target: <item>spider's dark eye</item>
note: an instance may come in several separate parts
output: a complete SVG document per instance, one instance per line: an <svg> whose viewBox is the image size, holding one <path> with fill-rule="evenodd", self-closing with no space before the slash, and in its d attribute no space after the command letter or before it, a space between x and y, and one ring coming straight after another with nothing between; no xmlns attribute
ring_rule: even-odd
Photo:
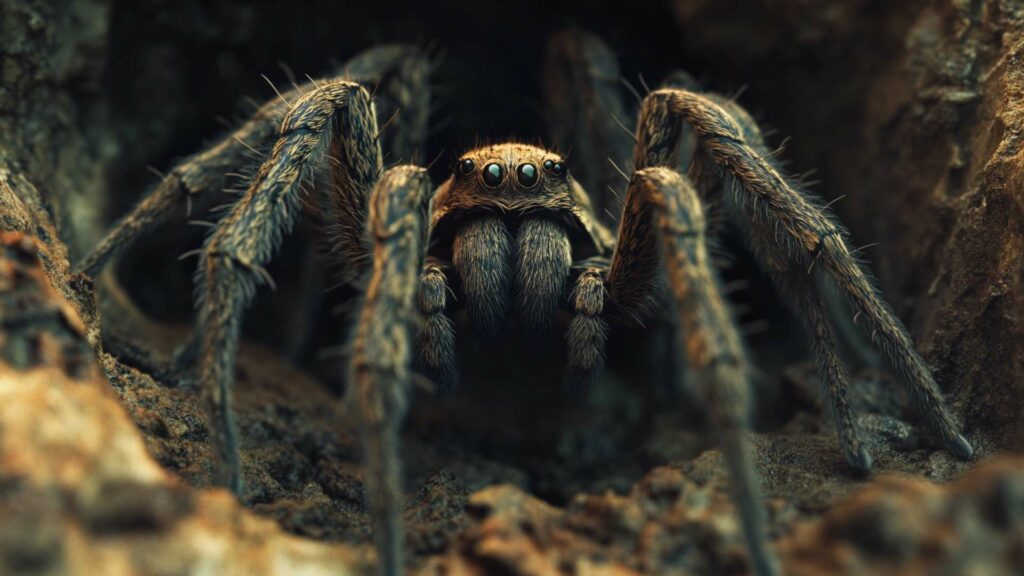
<svg viewBox="0 0 1024 576"><path fill-rule="evenodd" d="M475 168L475 162L471 159L463 159L459 164L459 169L462 175L468 175L472 173Z"/></svg>
<svg viewBox="0 0 1024 576"><path fill-rule="evenodd" d="M525 188L530 188L537 184L538 180L538 173L536 167L532 164L526 163L518 166L517 171L517 179L520 185Z"/></svg>
<svg viewBox="0 0 1024 576"><path fill-rule="evenodd" d="M550 173L554 174L556 176L563 176L566 172L566 167L564 163L560 161L554 161L548 158L543 164L544 169Z"/></svg>
<svg viewBox="0 0 1024 576"><path fill-rule="evenodd" d="M503 168L499 165L495 163L491 163L486 165L483 170L483 180L485 185L492 188L500 185L503 179Z"/></svg>

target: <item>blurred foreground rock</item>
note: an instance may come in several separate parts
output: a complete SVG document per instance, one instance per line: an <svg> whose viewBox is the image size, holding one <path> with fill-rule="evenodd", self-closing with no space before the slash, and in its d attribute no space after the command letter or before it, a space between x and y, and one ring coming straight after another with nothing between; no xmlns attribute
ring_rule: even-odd
<svg viewBox="0 0 1024 576"><path fill-rule="evenodd" d="M34 243L18 233L4 233L2 240L0 307L5 355L0 364L0 529L0 574L199 574L342 574L358 565L355 549L328 545L285 534L274 521L254 515L223 490L196 490L161 467L147 451L145 442L95 361L81 356L83 341L72 336L84 327L74 308L54 293L36 260Z"/></svg>
<svg viewBox="0 0 1024 576"><path fill-rule="evenodd" d="M744 554L723 486L696 484L676 468L662 467L653 470L626 495L580 495L565 509L557 509L511 486L497 486L472 494L467 510L477 523L460 535L452 548L433 562L430 573L466 576L489 573L527 575L554 574L602 575L667 574L746 574ZM990 460L946 487L918 478L888 475L852 495L819 520L799 522L776 542L787 575L960 574L1011 575L1024 571L1024 460L1016 458ZM777 499L771 509L777 522L787 505Z"/></svg>

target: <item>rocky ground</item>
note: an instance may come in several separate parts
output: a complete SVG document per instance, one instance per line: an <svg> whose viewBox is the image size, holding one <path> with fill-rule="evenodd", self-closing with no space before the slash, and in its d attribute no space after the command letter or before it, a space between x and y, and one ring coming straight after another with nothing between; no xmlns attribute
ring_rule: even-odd
<svg viewBox="0 0 1024 576"><path fill-rule="evenodd" d="M372 562L357 444L339 396L340 359L314 362L273 338L274 324L254 322L240 356L237 399L246 487L241 503L211 486L206 424L193 382L118 361L103 343L146 344L155 367L184 335L190 296L187 267L170 264L189 240L165 231L97 283L67 273L69 257L78 258L145 184L144 165L164 166L211 134L209 118L234 110L234 100L259 90L259 74L280 58L326 70L322 49L285 34L264 33L284 16L235 3L179 3L173 18L161 2L139 2L137 11L104 0L49 2L13 0L0 5L0 428L0 574L368 573ZM890 437L873 448L877 471L870 479L851 476L821 415L813 371L786 328L750 341L765 371L761 384L775 399L754 439L775 548L789 574L1011 574L1024 572L1024 459L1017 455L1024 432L1022 303L1024 152L1024 4L1010 0L810 3L798 0L751 0L746 2L680 1L638 11L634 18L587 14L578 4L541 19L538 31L510 30L490 20L466 27L462 9L410 15L297 13L320 38L332 34L343 57L377 40L402 39L436 17L435 35L456 52L443 79L458 115L441 135L449 142L501 127L468 93L502 108L531 90L508 82L471 83L467 61L516 41L525 47L507 66L534 66L526 33L539 37L571 20L595 27L622 54L624 74L688 67L723 93L747 84L742 100L762 122L793 138L785 151L794 172L817 168L821 189L859 240L883 243L868 252L885 292L916 338L980 454L976 463L960 463L917 436L889 375L867 369L856 374L859 406ZM748 569L717 452L700 429L697 411L665 403L611 377L591 403L575 404L550 394L494 389L463 390L444 402L420 393L403 435L407 483L407 544L416 574L745 574ZM286 289L252 316L270 318L288 305ZM375 32L360 31L362 21L391 22Z"/></svg>
<svg viewBox="0 0 1024 576"><path fill-rule="evenodd" d="M195 391L158 382L98 349L98 360L85 339L90 329L78 308L89 303L88 284L54 289L51 282L68 282L61 262L47 273L40 267L36 241L18 231L2 235L3 357L0 369L0 505L5 521L0 531L0 565L14 574L370 573L372 561L356 446L333 393L267 351L251 347L242 353L238 399L247 487L244 506L223 490L208 488L210 465L204 420ZM404 441L411 475L406 515L415 574L746 574L747 566L718 453L710 449L693 458L671 459L671 453L701 443L694 429L663 422L643 445L616 455L614 466L625 488L594 491L594 479L577 468L574 483L583 489L555 505L534 495L538 464L499 463L501 457L444 442L444 434L493 433L495 411L443 433L443 411L411 425ZM783 430L755 437L759 469L763 474L772 534L788 574L966 573L1009 574L1024 568L1024 459L1010 457L987 458L973 467L932 450L876 448L879 478L869 481L851 478L814 409L800 412ZM632 476L629 459L663 458L666 464ZM790 371L794 382L806 381L807 366ZM794 384L814 407L813 388ZM83 298L69 302L61 291L75 291Z"/></svg>

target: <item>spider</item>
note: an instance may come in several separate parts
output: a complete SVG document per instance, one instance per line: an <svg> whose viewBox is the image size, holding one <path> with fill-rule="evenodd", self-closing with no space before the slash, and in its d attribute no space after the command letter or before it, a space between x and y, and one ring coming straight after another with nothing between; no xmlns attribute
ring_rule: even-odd
<svg viewBox="0 0 1024 576"><path fill-rule="evenodd" d="M565 32L552 41L547 68L549 109L563 136L582 152L578 179L562 155L536 145L503 143L474 148L457 157L452 175L435 189L425 168L407 164L385 168L383 148L399 157L410 157L425 138L431 60L413 47L376 48L348 63L340 77L310 81L265 104L251 119L212 147L180 162L131 212L122 218L80 268L91 274L184 199L209 195L255 151L262 159L247 188L212 229L201 250L196 276L199 319L191 345L208 408L218 482L239 494L242 484L231 398L241 319L258 286L271 282L264 268L304 209L319 208L329 240L329 253L363 294L353 328L347 395L357 408L380 573L393 576L402 572L399 425L407 410L415 369L429 376L441 391L450 390L456 379L453 313L464 311L478 338L494 338L514 316L531 335L551 331L557 311L568 310L566 374L583 387L602 372L608 332L621 323L651 318L664 295L690 379L696 386L724 456L752 564L757 574L776 574L778 567L766 537L756 475L745 441L750 404L748 360L708 256L706 208L721 205L812 336L822 384L845 458L856 471L873 467L848 396L848 385L816 277L833 282L865 321L883 352L902 373L912 397L930 429L954 455L968 460L974 450L957 428L928 369L906 333L848 247L846 234L825 207L777 168L753 119L735 101L670 83L643 96L635 132L628 137L610 121L622 114L615 60L599 39L581 32ZM623 200L603 192L611 171L595 157L627 154L632 144L632 171ZM393 139L382 142L377 109L397 111ZM597 215L614 207L619 211L617 234ZM589 197L580 181L600 187ZM378 86L375 97L362 84Z"/></svg>

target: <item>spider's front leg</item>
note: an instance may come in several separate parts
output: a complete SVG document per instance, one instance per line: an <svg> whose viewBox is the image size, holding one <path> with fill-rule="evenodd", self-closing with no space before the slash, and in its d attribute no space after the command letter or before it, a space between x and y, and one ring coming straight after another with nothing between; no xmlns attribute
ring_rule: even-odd
<svg viewBox="0 0 1024 576"><path fill-rule="evenodd" d="M375 188L370 202L368 232L372 241L372 267L352 343L348 399L354 402L363 440L366 482L370 515L373 520L380 574L394 576L402 573L402 540L401 519L403 499L399 455L399 427L408 405L412 362L417 353L412 331L418 320L417 289L425 254L430 193L430 182L425 170L410 165L387 170ZM431 284L433 272L428 268L424 273L424 284Z"/></svg>
<svg viewBox="0 0 1024 576"><path fill-rule="evenodd" d="M689 379L695 386L707 409L724 458L755 573L762 576L778 573L777 562L765 534L765 523L757 478L745 439L749 425L750 397L747 360L738 331L730 315L709 262L706 244L703 210L695 189L687 178L668 168L656 167L636 171L629 184L620 223L619 240L608 274L609 293L613 302L635 315L647 311L659 277L660 263L663 254L683 341Z"/></svg>
<svg viewBox="0 0 1024 576"><path fill-rule="evenodd" d="M209 408L209 426L217 463L216 482L240 494L242 485L236 429L231 409L234 368L242 316L259 284L269 281L263 266L273 257L284 235L291 229L301 209L300 189L329 151L336 184L333 219L347 228L363 231L367 199L382 169L377 123L369 94L355 82L336 81L314 89L297 102L282 122L279 138L266 162L262 165L243 198L238 201L205 242L197 273L199 291L199 316L197 331L201 336L200 377ZM341 235L336 242L347 263L366 260L365 239L361 233Z"/></svg>
<svg viewBox="0 0 1024 576"><path fill-rule="evenodd" d="M910 338L848 248L844 232L829 215L776 170L765 150L759 131L744 111L734 104L682 90L665 89L654 92L646 98L641 115L635 164L641 166L671 165L681 125L686 121L698 135L704 160L695 165L702 172L701 182L725 192L727 206L742 228L748 230L755 253L785 291L796 283L802 286L788 296L801 311L815 341L824 386L849 462L861 470L871 467L871 459L859 439L846 393L847 385L824 309L810 273L819 271L838 286L868 323L874 340L877 335L879 347L903 375L920 414L949 451L963 460L973 457L972 445L961 435L926 364L917 353Z"/></svg>

